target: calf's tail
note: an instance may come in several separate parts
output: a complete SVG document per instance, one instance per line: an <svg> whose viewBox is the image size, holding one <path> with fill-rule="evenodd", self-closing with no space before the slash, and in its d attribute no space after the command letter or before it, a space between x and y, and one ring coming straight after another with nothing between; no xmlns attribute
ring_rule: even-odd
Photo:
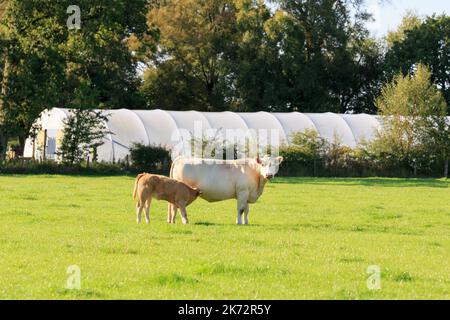
<svg viewBox="0 0 450 320"><path fill-rule="evenodd" d="M141 173L143 174L139 174L136 178L133 192L133 199L136 199L137 189L139 180L147 173Z"/></svg>

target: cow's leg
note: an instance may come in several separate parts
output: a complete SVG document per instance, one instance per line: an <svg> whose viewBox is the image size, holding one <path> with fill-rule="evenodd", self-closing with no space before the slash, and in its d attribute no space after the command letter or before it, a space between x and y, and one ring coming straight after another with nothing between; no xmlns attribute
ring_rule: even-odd
<svg viewBox="0 0 450 320"><path fill-rule="evenodd" d="M137 220L136 220L138 224L141 222L141 215L143 210L143 206L141 201L140 200L137 204L136 208Z"/></svg>
<svg viewBox="0 0 450 320"><path fill-rule="evenodd" d="M149 224L150 222L150 213L151 197L150 199L146 201L145 210L145 215L146 223Z"/></svg>
<svg viewBox="0 0 450 320"><path fill-rule="evenodd" d="M244 212L244 208L243 210L239 205L238 203L237 216L236 223L237 225L241 225L242 223L242 213Z"/></svg>
<svg viewBox="0 0 450 320"><path fill-rule="evenodd" d="M177 206L172 204L171 207L171 215L170 220L171 222L169 223L175 224L176 215L178 210L178 207Z"/></svg>
<svg viewBox="0 0 450 320"><path fill-rule="evenodd" d="M241 225L242 223L242 215L246 209L246 208L248 204L248 193L246 192L242 192L238 194L237 201L237 215L236 224Z"/></svg>
<svg viewBox="0 0 450 320"><path fill-rule="evenodd" d="M170 225L172 222L172 217L173 205L170 203L168 203L167 221Z"/></svg>
<svg viewBox="0 0 450 320"><path fill-rule="evenodd" d="M244 224L247 225L249 224L248 217L249 209L249 205L248 202L244 211Z"/></svg>
<svg viewBox="0 0 450 320"><path fill-rule="evenodd" d="M182 217L182 222L183 224L187 224L189 223L187 215L186 208L184 205L180 205L179 208L180 208L180 212Z"/></svg>

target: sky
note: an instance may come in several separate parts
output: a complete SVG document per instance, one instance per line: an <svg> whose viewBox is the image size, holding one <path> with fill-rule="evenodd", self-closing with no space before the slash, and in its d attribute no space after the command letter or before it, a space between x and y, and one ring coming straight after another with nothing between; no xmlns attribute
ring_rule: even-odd
<svg viewBox="0 0 450 320"><path fill-rule="evenodd" d="M401 22L402 18L407 11L410 10L421 16L432 15L433 13L440 14L445 13L450 14L450 0L387 0L383 1L377 0L367 0L367 10L372 13L375 21L368 24L369 29L376 37L383 37L390 31L395 30Z"/></svg>

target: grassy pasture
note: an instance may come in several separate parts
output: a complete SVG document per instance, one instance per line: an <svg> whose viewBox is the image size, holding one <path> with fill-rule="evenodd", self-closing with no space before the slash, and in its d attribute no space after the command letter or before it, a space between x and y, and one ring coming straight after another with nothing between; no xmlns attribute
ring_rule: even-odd
<svg viewBox="0 0 450 320"><path fill-rule="evenodd" d="M421 298L450 299L450 181L440 180L355 179L325 179L279 178L268 185L260 201L250 208L250 226L235 226L235 201L210 204L200 199L187 209L192 225L182 226L179 217L175 226L166 224L166 203L154 201L151 213L151 225L137 225L131 193L134 180L128 177L4 176L0 177L0 299L271 299L417 299ZM75 264L81 268L81 290L66 290L67 267ZM377 264L381 269L381 290L372 291L367 288L367 267Z"/></svg>

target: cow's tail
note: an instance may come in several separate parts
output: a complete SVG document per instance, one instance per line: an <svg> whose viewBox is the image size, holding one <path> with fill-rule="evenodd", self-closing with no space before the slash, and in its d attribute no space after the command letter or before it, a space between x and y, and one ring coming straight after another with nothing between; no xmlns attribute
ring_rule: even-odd
<svg viewBox="0 0 450 320"><path fill-rule="evenodd" d="M170 172L170 176L168 177L173 178L173 173L175 165L178 160L182 158L182 156L179 156L175 158L172 162Z"/></svg>
<svg viewBox="0 0 450 320"><path fill-rule="evenodd" d="M173 179L173 174L174 168L176 164L176 162L183 156L177 156L172 162L171 166L170 173L169 177ZM172 206L173 206L169 201L168 206L168 221L170 224L173 218L171 217L172 213Z"/></svg>
<svg viewBox="0 0 450 320"><path fill-rule="evenodd" d="M147 174L145 173L141 173L143 174L139 174L136 178L133 192L133 199L136 199L136 197L138 185L139 180L145 175Z"/></svg>

